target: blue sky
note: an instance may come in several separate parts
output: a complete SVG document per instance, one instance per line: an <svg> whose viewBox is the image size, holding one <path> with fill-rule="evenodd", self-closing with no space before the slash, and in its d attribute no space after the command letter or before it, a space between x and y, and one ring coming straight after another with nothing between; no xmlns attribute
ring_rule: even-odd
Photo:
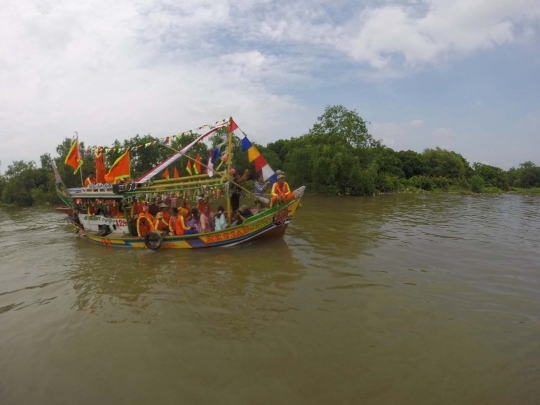
<svg viewBox="0 0 540 405"><path fill-rule="evenodd" d="M327 105L340 104L357 111L369 124L371 134L396 150L407 149L418 150L438 146L456 151L468 159L508 168L530 160L540 165L540 96L540 3L536 0L436 0L418 1L224 0L95 0L83 3L68 1L7 0L0 15L0 151L1 171L14 160L37 160L43 152L55 153L55 146L76 131L87 145L109 145L139 133L164 137L232 116L253 141L263 143L306 133Z"/></svg>

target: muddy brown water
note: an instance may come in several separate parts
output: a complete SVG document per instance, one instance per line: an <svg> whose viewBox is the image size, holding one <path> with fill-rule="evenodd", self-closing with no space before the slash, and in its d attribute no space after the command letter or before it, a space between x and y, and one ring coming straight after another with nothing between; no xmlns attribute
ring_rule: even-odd
<svg viewBox="0 0 540 405"><path fill-rule="evenodd" d="M0 208L0 404L501 404L540 404L540 197L510 195L494 196L425 195L403 194L365 198L305 197L284 239L222 249L161 251L115 249L98 246L74 235L61 214L45 209Z"/></svg>

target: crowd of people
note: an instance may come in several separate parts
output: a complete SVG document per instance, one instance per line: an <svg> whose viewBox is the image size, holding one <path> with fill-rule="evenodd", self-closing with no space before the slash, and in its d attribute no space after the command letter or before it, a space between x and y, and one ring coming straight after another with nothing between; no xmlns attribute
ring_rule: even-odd
<svg viewBox="0 0 540 405"><path fill-rule="evenodd" d="M155 203L150 205L137 202L132 205L132 217L136 223L136 228L137 236L141 237L145 236L148 232L155 231L162 233L164 235L185 235L207 233L222 230L228 227L229 223L227 213L223 206L219 206L215 212L208 202L208 199L199 195L196 206L190 207L187 200L183 199L180 206L171 208L163 202L158 205ZM242 205L231 216L231 226L235 226L239 225L247 218L253 215L252 211L246 205ZM153 206L157 206L159 210L153 214L150 211Z"/></svg>
<svg viewBox="0 0 540 405"><path fill-rule="evenodd" d="M250 172L246 169L241 175L231 168L232 179L230 187L231 218L229 222L227 213L223 206L219 206L216 211L209 205L209 195L198 196L195 206L189 206L187 198L183 198L180 204L168 196L162 199L155 198L152 203L133 199L131 206L127 205L125 212L121 202L115 200L103 202L86 202L84 209L90 215L101 215L113 217L127 217L131 225L132 235L142 237L153 230L166 235L187 235L212 232L222 230L230 226L240 225L245 219L253 215L252 210L245 205L240 206L240 198L243 187L241 186L249 177ZM272 207L277 203L283 203L295 197L284 178L284 172L277 171L277 181L271 186L271 199L266 199L264 195L270 186L270 182L264 181L262 173L257 175L253 194L257 205L256 210L264 209L268 206ZM96 179L91 172L85 185L92 184Z"/></svg>

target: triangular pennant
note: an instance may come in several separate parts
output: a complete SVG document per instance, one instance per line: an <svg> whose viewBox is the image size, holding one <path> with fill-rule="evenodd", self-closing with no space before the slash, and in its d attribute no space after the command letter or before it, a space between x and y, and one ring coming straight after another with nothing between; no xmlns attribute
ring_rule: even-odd
<svg viewBox="0 0 540 405"><path fill-rule="evenodd" d="M169 179L169 169L167 168L163 173L164 180L165 179Z"/></svg>
<svg viewBox="0 0 540 405"><path fill-rule="evenodd" d="M176 167L174 167L174 173L173 178L177 178L181 177L179 175L179 173Z"/></svg>
<svg viewBox="0 0 540 405"><path fill-rule="evenodd" d="M193 175L192 171L192 167L191 160L188 160L188 162L186 168L186 169L189 173L189 175Z"/></svg>
<svg viewBox="0 0 540 405"><path fill-rule="evenodd" d="M239 128L238 127L237 125L231 117L229 127L229 133L231 133L235 131L235 130Z"/></svg>

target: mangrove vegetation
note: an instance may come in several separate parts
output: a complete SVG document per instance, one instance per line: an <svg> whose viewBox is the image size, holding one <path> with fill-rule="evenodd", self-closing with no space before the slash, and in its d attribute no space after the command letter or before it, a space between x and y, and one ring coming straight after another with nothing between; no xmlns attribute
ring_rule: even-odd
<svg viewBox="0 0 540 405"><path fill-rule="evenodd" d="M438 148L418 152L410 150L395 151L374 138L368 131L366 123L355 111L339 106L328 106L306 135L255 146L274 170L286 171L288 182L293 186L306 185L311 192L334 195L370 195L378 193L407 192L448 192L471 193L535 192L540 186L540 167L531 162L525 162L507 171L497 167L477 162L470 163L459 153ZM39 164L32 161L15 161L9 164L0 178L0 203L26 206L58 203L51 164L55 163L67 187L80 187L82 176L64 163L73 141L67 137L56 149L56 157L46 153L41 156ZM187 135L172 141L170 147L159 145L135 148L131 153L131 178L136 178L163 161L178 149L194 140L196 135ZM156 140L150 135L136 136L122 143L117 140L110 147L118 150L107 154L108 168L121 154L122 148L148 144ZM233 157L233 165L238 171L250 168L254 177L254 169L248 161L247 153L241 152L240 140L236 140ZM94 153L86 151L82 141L80 147L83 161L82 178L86 178L94 169ZM208 156L207 146L199 142L190 154L200 154L203 158ZM176 167L182 175L186 175L186 159L176 162ZM217 143L226 136L226 128L213 135L212 142Z"/></svg>

